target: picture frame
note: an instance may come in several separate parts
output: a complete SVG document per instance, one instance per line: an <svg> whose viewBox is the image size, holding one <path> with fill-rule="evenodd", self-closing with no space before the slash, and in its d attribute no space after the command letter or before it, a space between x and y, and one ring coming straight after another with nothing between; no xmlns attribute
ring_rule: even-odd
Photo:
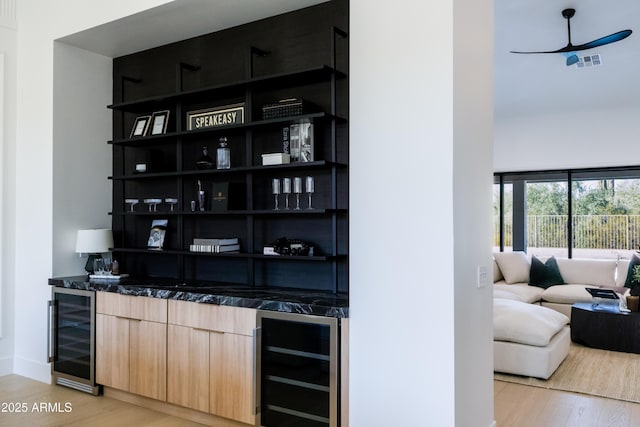
<svg viewBox="0 0 640 427"><path fill-rule="evenodd" d="M147 244L147 248L151 250L162 250L164 245L165 236L168 223L168 219L157 219L152 221L149 238Z"/></svg>
<svg viewBox="0 0 640 427"><path fill-rule="evenodd" d="M161 110L163 111L154 112L151 117L151 122L149 128L149 135L158 135L165 134L167 129L169 118L170 110Z"/></svg>
<svg viewBox="0 0 640 427"><path fill-rule="evenodd" d="M144 116L140 116L136 118L130 134L130 138L139 137L145 136L148 130L149 124L151 120L151 115L146 115Z"/></svg>

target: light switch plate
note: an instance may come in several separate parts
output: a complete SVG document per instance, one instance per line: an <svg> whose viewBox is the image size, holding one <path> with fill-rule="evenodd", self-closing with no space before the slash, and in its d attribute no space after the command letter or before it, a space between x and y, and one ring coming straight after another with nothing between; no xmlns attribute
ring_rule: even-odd
<svg viewBox="0 0 640 427"><path fill-rule="evenodd" d="M477 287L480 288L486 287L488 284L488 270L486 266L478 266L477 269Z"/></svg>

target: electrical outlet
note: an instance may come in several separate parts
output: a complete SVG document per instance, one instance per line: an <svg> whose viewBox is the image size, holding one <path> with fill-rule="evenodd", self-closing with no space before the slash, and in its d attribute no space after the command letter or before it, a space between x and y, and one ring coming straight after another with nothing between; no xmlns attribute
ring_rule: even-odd
<svg viewBox="0 0 640 427"><path fill-rule="evenodd" d="M488 284L488 270L486 266L478 266L477 269L477 287L480 288L486 287Z"/></svg>

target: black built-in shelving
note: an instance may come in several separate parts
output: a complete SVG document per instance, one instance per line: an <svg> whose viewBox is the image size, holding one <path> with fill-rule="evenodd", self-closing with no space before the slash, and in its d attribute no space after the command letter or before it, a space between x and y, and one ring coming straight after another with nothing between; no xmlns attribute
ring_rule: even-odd
<svg viewBox="0 0 640 427"><path fill-rule="evenodd" d="M122 270L134 276L168 277L188 281L212 281L272 288L304 288L348 293L348 41L346 31L348 1L333 1L324 4L131 55L114 59L114 103L108 107L113 111L113 139L109 142L113 151L113 203L114 257L120 261ZM315 129L315 162L261 166L261 154L282 151L281 131L283 127L302 119L313 121ZM214 182L234 182L244 184L244 206L223 212L191 212L190 202L195 199L196 184L199 179L209 193ZM271 179L309 175L315 178L314 210L307 210L307 194L301 194L302 210L273 210ZM245 103L245 120L242 124L199 130L186 130L186 112L240 102ZM316 106L311 113L262 121L261 105L292 97L304 99ZM283 236L307 241L314 245L314 255L307 257L276 257L262 255L262 247ZM228 137L233 167L226 170L198 170L195 164L203 146L208 146L213 159L220 136ZM128 138L136 117L169 109L169 128L163 135ZM210 254L189 252L189 244L194 238L240 237L241 253ZM169 222L164 251L145 249L151 223L153 218L167 218ZM142 199L175 197L179 200L173 211L161 204L156 212L149 212ZM135 164L141 158L156 160L149 173L135 173ZM124 202L125 198L138 198L140 202L132 213ZM296 196L292 194L290 200L293 206Z"/></svg>

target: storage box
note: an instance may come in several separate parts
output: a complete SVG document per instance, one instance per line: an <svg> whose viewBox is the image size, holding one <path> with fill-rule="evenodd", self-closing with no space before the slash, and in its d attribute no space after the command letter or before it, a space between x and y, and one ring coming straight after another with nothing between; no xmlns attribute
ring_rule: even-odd
<svg viewBox="0 0 640 427"><path fill-rule="evenodd" d="M290 163L290 154L284 153L271 153L267 154L262 154L262 165L266 166L267 165L273 165L286 164Z"/></svg>

